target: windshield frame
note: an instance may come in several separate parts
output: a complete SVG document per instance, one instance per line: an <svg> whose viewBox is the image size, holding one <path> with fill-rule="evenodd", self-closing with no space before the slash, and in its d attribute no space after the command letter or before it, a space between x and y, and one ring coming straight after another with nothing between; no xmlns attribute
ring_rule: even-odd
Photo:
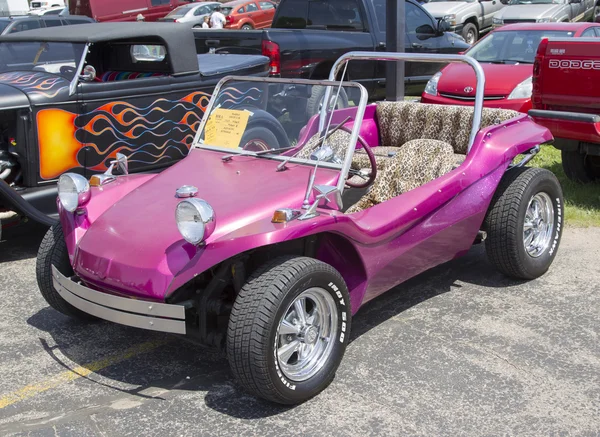
<svg viewBox="0 0 600 437"><path fill-rule="evenodd" d="M222 147L206 145L201 142L201 137L208 120L220 95L221 89L230 82L249 82L288 85L298 85L327 86L334 90L341 86L357 88L360 92L360 99L356 107L356 113L352 121L352 131L347 150L342 164L338 164L276 154L261 154L260 157L280 161L288 161L292 163L314 165L318 162L319 167L339 170L340 174L337 185L338 189L343 192L347 176L349 172L361 128L368 99L368 92L360 83L349 81L340 81L297 79L290 79L266 77L252 77L229 75L220 80L213 92L189 150L196 148L217 151L235 156L237 155L246 156L243 150L226 149ZM318 119L328 118L335 111L328 111L326 104L321 106ZM319 132L323 131L318 123Z"/></svg>

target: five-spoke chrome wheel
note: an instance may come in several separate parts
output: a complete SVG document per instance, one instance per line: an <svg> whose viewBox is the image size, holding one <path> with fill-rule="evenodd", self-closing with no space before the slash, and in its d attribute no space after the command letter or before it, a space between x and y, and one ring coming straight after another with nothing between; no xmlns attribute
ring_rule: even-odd
<svg viewBox="0 0 600 437"><path fill-rule="evenodd" d="M332 296L324 289L315 287L308 289L300 294L287 309L280 321L277 332L276 351L279 367L285 376L293 381L304 381L315 375L327 362L331 354L338 324L338 310Z"/></svg>
<svg viewBox="0 0 600 437"><path fill-rule="evenodd" d="M551 243L554 229L554 207L551 199L548 194L541 192L534 195L529 202L526 212L523 230L523 243L528 254L533 257L539 257L547 250Z"/></svg>

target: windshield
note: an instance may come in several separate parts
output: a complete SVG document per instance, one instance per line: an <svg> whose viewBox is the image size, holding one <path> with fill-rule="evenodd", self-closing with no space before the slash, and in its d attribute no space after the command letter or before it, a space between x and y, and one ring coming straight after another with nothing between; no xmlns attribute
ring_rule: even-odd
<svg viewBox="0 0 600 437"><path fill-rule="evenodd" d="M195 147L222 151L236 159L236 155L251 155L261 159L289 160L294 163L315 165L318 159L321 167L341 169L344 161L351 158L354 147L350 139L353 128L359 129L367 97L359 85L345 82L342 86L335 82L298 80L267 79L243 80L236 78L222 82L222 86L213 95L203 119L203 127L198 133L194 142ZM338 107L336 111L327 110L321 105L321 114L309 114L306 109L309 98L323 98L327 89L331 92L329 108ZM324 125L320 128L320 116ZM343 97L336 99L338 92Z"/></svg>
<svg viewBox="0 0 600 437"><path fill-rule="evenodd" d="M9 23L9 22L4 21L0 21L0 34L8 27Z"/></svg>
<svg viewBox="0 0 600 437"><path fill-rule="evenodd" d="M535 4L560 4L565 2L562 0L511 0L509 4L512 5L516 5Z"/></svg>
<svg viewBox="0 0 600 437"><path fill-rule="evenodd" d="M76 67L81 59L85 46L84 44L63 43L49 42L2 42L0 45L0 73L15 71L34 71L45 72L59 75L69 80L74 78Z"/></svg>
<svg viewBox="0 0 600 437"><path fill-rule="evenodd" d="M184 5L186 6L181 6L175 9L165 16L169 18L177 17L181 17L185 16L188 12L197 6L198 5Z"/></svg>
<svg viewBox="0 0 600 437"><path fill-rule="evenodd" d="M497 31L492 33L483 39L465 53L480 62L496 63L501 64L513 64L520 63L533 64L539 43L543 38L556 37L573 37L573 32L567 31L545 30L518 30L514 31Z"/></svg>

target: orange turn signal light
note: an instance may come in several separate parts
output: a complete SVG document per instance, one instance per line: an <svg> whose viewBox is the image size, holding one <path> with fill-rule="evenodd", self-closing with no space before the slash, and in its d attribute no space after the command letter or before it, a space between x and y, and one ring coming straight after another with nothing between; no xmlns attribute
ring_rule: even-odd
<svg viewBox="0 0 600 437"><path fill-rule="evenodd" d="M302 211L287 208L283 208L275 211L272 218L272 223L286 223L300 216L301 212Z"/></svg>

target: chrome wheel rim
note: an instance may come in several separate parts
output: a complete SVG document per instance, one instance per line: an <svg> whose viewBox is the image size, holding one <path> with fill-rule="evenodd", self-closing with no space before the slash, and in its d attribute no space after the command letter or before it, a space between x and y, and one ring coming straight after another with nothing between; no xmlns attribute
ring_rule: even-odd
<svg viewBox="0 0 600 437"><path fill-rule="evenodd" d="M287 309L279 322L276 338L276 349L275 354L279 368L288 379L299 382L304 381L312 377L323 368L331 356L338 327L338 310L333 298L325 289L315 287L306 290L297 297Z"/></svg>
<svg viewBox="0 0 600 437"><path fill-rule="evenodd" d="M473 31L469 31L467 34L466 42L471 45L474 44L475 40L475 34Z"/></svg>
<svg viewBox="0 0 600 437"><path fill-rule="evenodd" d="M550 196L543 192L535 194L530 200L526 212L523 230L523 241L526 252L531 256L536 258L544 254L551 244L554 227L554 207Z"/></svg>

